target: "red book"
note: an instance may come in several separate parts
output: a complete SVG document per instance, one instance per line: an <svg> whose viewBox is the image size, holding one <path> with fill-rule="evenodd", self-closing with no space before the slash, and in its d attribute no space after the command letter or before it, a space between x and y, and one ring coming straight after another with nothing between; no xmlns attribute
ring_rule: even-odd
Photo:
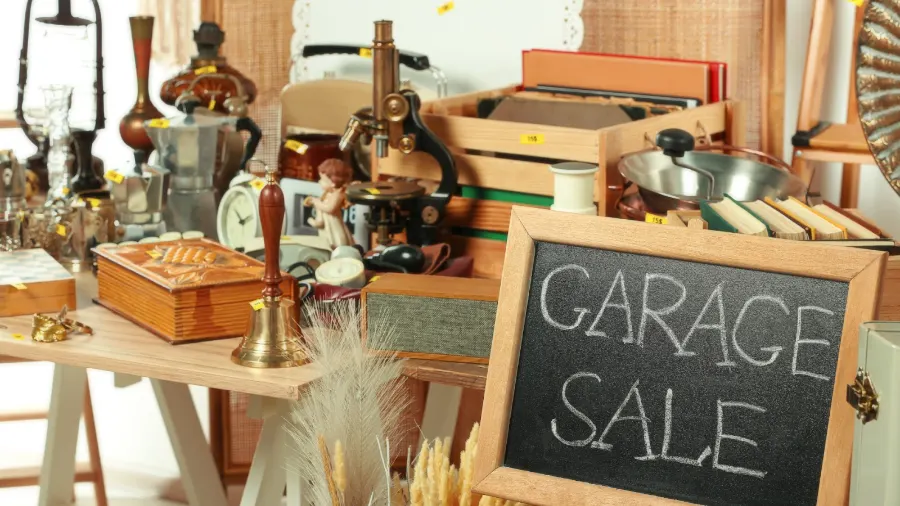
<svg viewBox="0 0 900 506"><path fill-rule="evenodd" d="M523 50L523 85L528 86L534 86L538 84L581 87L585 88L583 81L576 84L561 82L529 83L529 64L527 60L531 59L531 69L534 69L536 57L547 56L554 54L564 55L570 59L575 54L579 60L583 58L590 59L594 57L600 57L605 60L633 61L637 60L649 63L670 64L660 65L658 71L661 75L667 72L679 72L679 76L674 81L670 95L700 99L705 103L714 103L727 99L727 64L722 62L712 62L693 60L647 57L643 56L621 55L598 53L561 51L541 49ZM680 64L692 64L706 66L706 80L704 96L696 96L698 93L685 94L684 89L696 89L697 81L687 81L687 65ZM650 93L665 95L667 92L657 90L649 91L645 88L617 89L611 91ZM641 78L635 75L635 86L645 86L648 84ZM652 72L652 67L647 67L648 71ZM547 62L545 58L540 58L543 62ZM555 74L562 75L563 71Z"/></svg>

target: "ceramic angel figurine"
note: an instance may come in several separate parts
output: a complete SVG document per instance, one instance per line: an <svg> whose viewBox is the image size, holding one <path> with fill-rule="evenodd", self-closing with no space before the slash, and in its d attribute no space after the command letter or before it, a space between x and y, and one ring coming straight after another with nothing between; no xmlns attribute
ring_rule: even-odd
<svg viewBox="0 0 900 506"><path fill-rule="evenodd" d="M343 209L349 205L346 199L346 186L351 182L352 174L352 168L339 159L332 158L324 161L319 165L318 170L320 177L319 183L323 189L322 197L307 198L307 202L316 209L315 217L309 219L308 223L319 230L319 235L325 239L332 249L346 245L354 245L353 237L343 220Z"/></svg>

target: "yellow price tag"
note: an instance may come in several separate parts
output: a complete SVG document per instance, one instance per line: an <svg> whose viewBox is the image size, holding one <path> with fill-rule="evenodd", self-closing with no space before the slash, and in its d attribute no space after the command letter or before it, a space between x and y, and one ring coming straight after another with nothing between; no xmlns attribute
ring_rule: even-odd
<svg viewBox="0 0 900 506"><path fill-rule="evenodd" d="M254 311L258 311L265 307L265 304L263 299L257 299L249 303Z"/></svg>
<svg viewBox="0 0 900 506"><path fill-rule="evenodd" d="M157 259L161 257L162 257L162 253L160 251L156 250L149 250L148 249L147 254L151 259Z"/></svg>
<svg viewBox="0 0 900 506"><path fill-rule="evenodd" d="M367 58L372 58L372 50L373 49L365 47L367 48L360 48L359 52L359 56Z"/></svg>
<svg viewBox="0 0 900 506"><path fill-rule="evenodd" d="M442 15L448 12L453 9L455 5L453 1L450 1L438 7L438 15Z"/></svg>
<svg viewBox="0 0 900 506"><path fill-rule="evenodd" d="M649 223L660 224L667 224L667 218L665 217L649 213L646 213L645 222Z"/></svg>
<svg viewBox="0 0 900 506"><path fill-rule="evenodd" d="M24 340L25 338L26 337L22 334L18 333L13 333L12 336L13 339L18 340Z"/></svg>
<svg viewBox="0 0 900 506"><path fill-rule="evenodd" d="M20 279L16 279L11 285L12 286L16 289L19 290L26 290L27 286L23 283L22 283Z"/></svg>
<svg viewBox="0 0 900 506"><path fill-rule="evenodd" d="M169 127L169 120L164 118L156 118L158 119L153 119L149 121L148 126L152 128L156 128L165 129Z"/></svg>
<svg viewBox="0 0 900 506"><path fill-rule="evenodd" d="M372 195L377 195L381 194L380 190L376 188L370 188L365 190Z"/></svg>
<svg viewBox="0 0 900 506"><path fill-rule="evenodd" d="M544 144L544 135L540 134L521 134L520 137L520 143L523 144L532 144L530 145Z"/></svg>
<svg viewBox="0 0 900 506"><path fill-rule="evenodd" d="M125 180L124 175L114 170L109 170L104 173L104 178L116 184L120 184Z"/></svg>
<svg viewBox="0 0 900 506"><path fill-rule="evenodd" d="M295 140L289 140L285 142L285 147L301 155L305 154L308 149L307 145Z"/></svg>
<svg viewBox="0 0 900 506"><path fill-rule="evenodd" d="M850 2L854 4L858 7L862 7L864 3L864 0L849 0Z"/></svg>
<svg viewBox="0 0 900 506"><path fill-rule="evenodd" d="M261 179L255 179L250 182L250 186L257 190L257 191L261 191L266 184L265 180Z"/></svg>
<svg viewBox="0 0 900 506"><path fill-rule="evenodd" d="M101 206L101 200L99 199L93 198L89 198L85 200L92 208L96 208Z"/></svg>
<svg viewBox="0 0 900 506"><path fill-rule="evenodd" d="M208 108L210 111L214 110L215 106L216 106L216 102L215 98L212 98L209 103Z"/></svg>
<svg viewBox="0 0 900 506"><path fill-rule="evenodd" d="M67 187L63 187L61 191L63 195L67 195L70 193L70 189Z"/></svg>
<svg viewBox="0 0 900 506"><path fill-rule="evenodd" d="M198 68L194 71L195 75L199 75L216 73L218 68L214 65L207 65L209 66L200 67Z"/></svg>
<svg viewBox="0 0 900 506"><path fill-rule="evenodd" d="M65 225L59 224L56 227L56 233L62 237L66 237L67 233L67 229Z"/></svg>
<svg viewBox="0 0 900 506"><path fill-rule="evenodd" d="M291 236L285 235L281 237L282 242L292 242L292 240Z"/></svg>
<svg viewBox="0 0 900 506"><path fill-rule="evenodd" d="M376 275L377 276L373 276L369 281L369 283L372 283L378 280L381 277Z"/></svg>

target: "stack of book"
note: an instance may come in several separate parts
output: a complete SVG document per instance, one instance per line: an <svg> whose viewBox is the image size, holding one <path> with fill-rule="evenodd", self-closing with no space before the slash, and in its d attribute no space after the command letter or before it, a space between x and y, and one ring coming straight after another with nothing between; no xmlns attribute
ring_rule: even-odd
<svg viewBox="0 0 900 506"><path fill-rule="evenodd" d="M97 257L98 303L151 331L173 344L240 336L246 332L252 308L249 303L261 297L263 285L264 264L250 257L227 248L213 241L198 239L132 245L115 248L98 248L94 250ZM295 299L297 290L295 280L284 272L281 286L285 298Z"/></svg>
<svg viewBox="0 0 900 506"><path fill-rule="evenodd" d="M700 202L700 216L708 229L751 235L803 241L827 241L833 245L888 250L895 248L894 241L870 221L855 210L842 209L828 202L810 206L793 197L783 200L768 198L751 202L739 202L727 195L721 202ZM673 214L669 219L679 219L678 214Z"/></svg>

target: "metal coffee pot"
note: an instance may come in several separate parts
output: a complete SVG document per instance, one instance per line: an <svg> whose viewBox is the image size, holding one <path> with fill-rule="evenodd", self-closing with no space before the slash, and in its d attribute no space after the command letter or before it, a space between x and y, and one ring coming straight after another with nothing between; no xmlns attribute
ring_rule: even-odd
<svg viewBox="0 0 900 506"><path fill-rule="evenodd" d="M25 167L19 164L12 150L0 150L0 213L22 209L26 208L26 180Z"/></svg>
<svg viewBox="0 0 900 506"><path fill-rule="evenodd" d="M135 171L121 175L121 180L110 186L113 199L115 203L116 215L120 224L125 226L136 225L144 229L146 235L159 235L160 230L165 230L165 226L160 227L166 206L170 182L170 172L164 168L152 167L142 163L136 153Z"/></svg>
<svg viewBox="0 0 900 506"><path fill-rule="evenodd" d="M177 118L151 120L144 123L145 128L156 149L157 161L150 168L163 169L169 172L169 194L163 214L167 230L181 232L193 230L200 230L209 238L217 238L215 219L218 194L216 190L217 169L226 155L228 146L236 131L247 130L252 134L245 147L240 169L253 154L262 136L257 126L247 117L211 116L195 110L201 101L194 95L184 95L178 105L185 115Z"/></svg>

